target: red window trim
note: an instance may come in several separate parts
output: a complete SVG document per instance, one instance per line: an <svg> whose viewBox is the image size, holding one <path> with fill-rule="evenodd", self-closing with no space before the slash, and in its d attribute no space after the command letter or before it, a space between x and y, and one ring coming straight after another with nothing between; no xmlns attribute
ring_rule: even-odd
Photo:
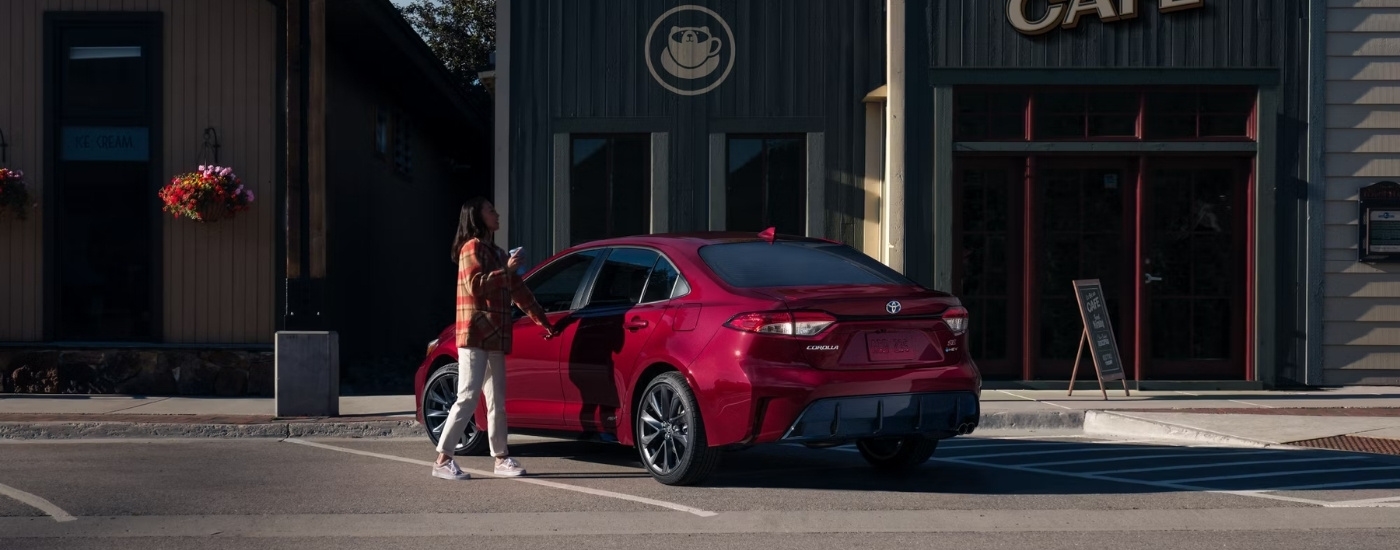
<svg viewBox="0 0 1400 550"><path fill-rule="evenodd" d="M1258 140L1258 101L1253 101L1248 112L1204 111L1199 105L1191 111L1170 111L1148 112L1147 97L1149 93L1173 92L1178 93L1256 93L1258 88L1243 86L1203 86L1172 86L1154 87L1132 86L1093 86L1019 87L974 86L958 87L954 92L954 106L960 94L1020 94L1024 97L1023 130L1020 138L1000 139L989 139L959 135L957 129L958 123L970 117L989 125L994 118L1013 116L1018 113L993 110L964 114L955 111L953 120L955 140L969 142L983 141L1006 142L1248 142ZM1123 115L1130 114L1125 112L1105 113L1089 113L1087 102L1081 115L1084 121L1084 131L1080 137L1039 138L1035 136L1036 94L1049 92L1063 92L1087 94L1100 93L1130 93L1138 95L1134 136L1089 136L1089 123L1090 116ZM1149 128L1147 121L1149 114L1155 116L1171 115L1192 116L1195 122L1195 135L1190 137L1158 138L1148 139L1145 134ZM1247 115L1245 134L1240 136L1201 136L1202 117L1216 115L1241 115Z"/></svg>

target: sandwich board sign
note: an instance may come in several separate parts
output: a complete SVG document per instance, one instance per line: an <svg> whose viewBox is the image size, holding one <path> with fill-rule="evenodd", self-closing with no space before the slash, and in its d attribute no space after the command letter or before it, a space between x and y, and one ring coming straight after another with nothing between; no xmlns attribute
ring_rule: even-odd
<svg viewBox="0 0 1400 550"><path fill-rule="evenodd" d="M1117 345L1101 283L1099 279L1073 280L1077 302L1084 326L1070 381L1069 396L1073 393L1074 384L1084 351L1087 344L1104 399L1109 399L1103 382L1118 380L1122 382L1126 397L1130 395L1126 382L1122 359Z"/></svg>

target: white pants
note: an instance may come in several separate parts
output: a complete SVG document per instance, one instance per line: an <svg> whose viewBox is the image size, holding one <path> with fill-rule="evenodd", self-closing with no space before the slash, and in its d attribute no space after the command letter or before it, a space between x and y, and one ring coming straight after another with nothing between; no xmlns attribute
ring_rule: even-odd
<svg viewBox="0 0 1400 550"><path fill-rule="evenodd" d="M477 419L478 428L485 428L488 434L489 444L492 457L508 457L507 440L508 431L504 407L506 390L505 357L502 351L487 351L477 348L459 348L458 381L457 398L444 425L437 449L441 453L448 454L461 440L466 427L477 407L477 398L484 391L487 413L487 422L485 426Z"/></svg>

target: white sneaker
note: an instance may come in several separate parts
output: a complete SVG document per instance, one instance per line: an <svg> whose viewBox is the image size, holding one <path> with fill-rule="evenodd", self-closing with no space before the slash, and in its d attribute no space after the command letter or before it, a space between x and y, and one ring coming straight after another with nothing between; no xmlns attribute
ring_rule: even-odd
<svg viewBox="0 0 1400 550"><path fill-rule="evenodd" d="M495 464L494 473L501 476L520 476L526 473L525 469L514 459L509 457L504 459L497 459Z"/></svg>
<svg viewBox="0 0 1400 550"><path fill-rule="evenodd" d="M471 475L463 471L458 467L454 460L450 460L443 464L435 464L432 470L432 476L439 478L453 480L469 480Z"/></svg>

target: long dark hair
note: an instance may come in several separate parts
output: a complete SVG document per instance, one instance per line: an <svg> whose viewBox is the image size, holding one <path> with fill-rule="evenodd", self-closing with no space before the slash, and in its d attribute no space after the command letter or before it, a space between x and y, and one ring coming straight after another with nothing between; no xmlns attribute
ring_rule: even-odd
<svg viewBox="0 0 1400 550"><path fill-rule="evenodd" d="M459 223L454 240L451 259L456 264L459 260L462 246L467 242L473 239L489 240L491 233L485 223L482 212L487 199L479 196L471 199L462 205L459 216Z"/></svg>

